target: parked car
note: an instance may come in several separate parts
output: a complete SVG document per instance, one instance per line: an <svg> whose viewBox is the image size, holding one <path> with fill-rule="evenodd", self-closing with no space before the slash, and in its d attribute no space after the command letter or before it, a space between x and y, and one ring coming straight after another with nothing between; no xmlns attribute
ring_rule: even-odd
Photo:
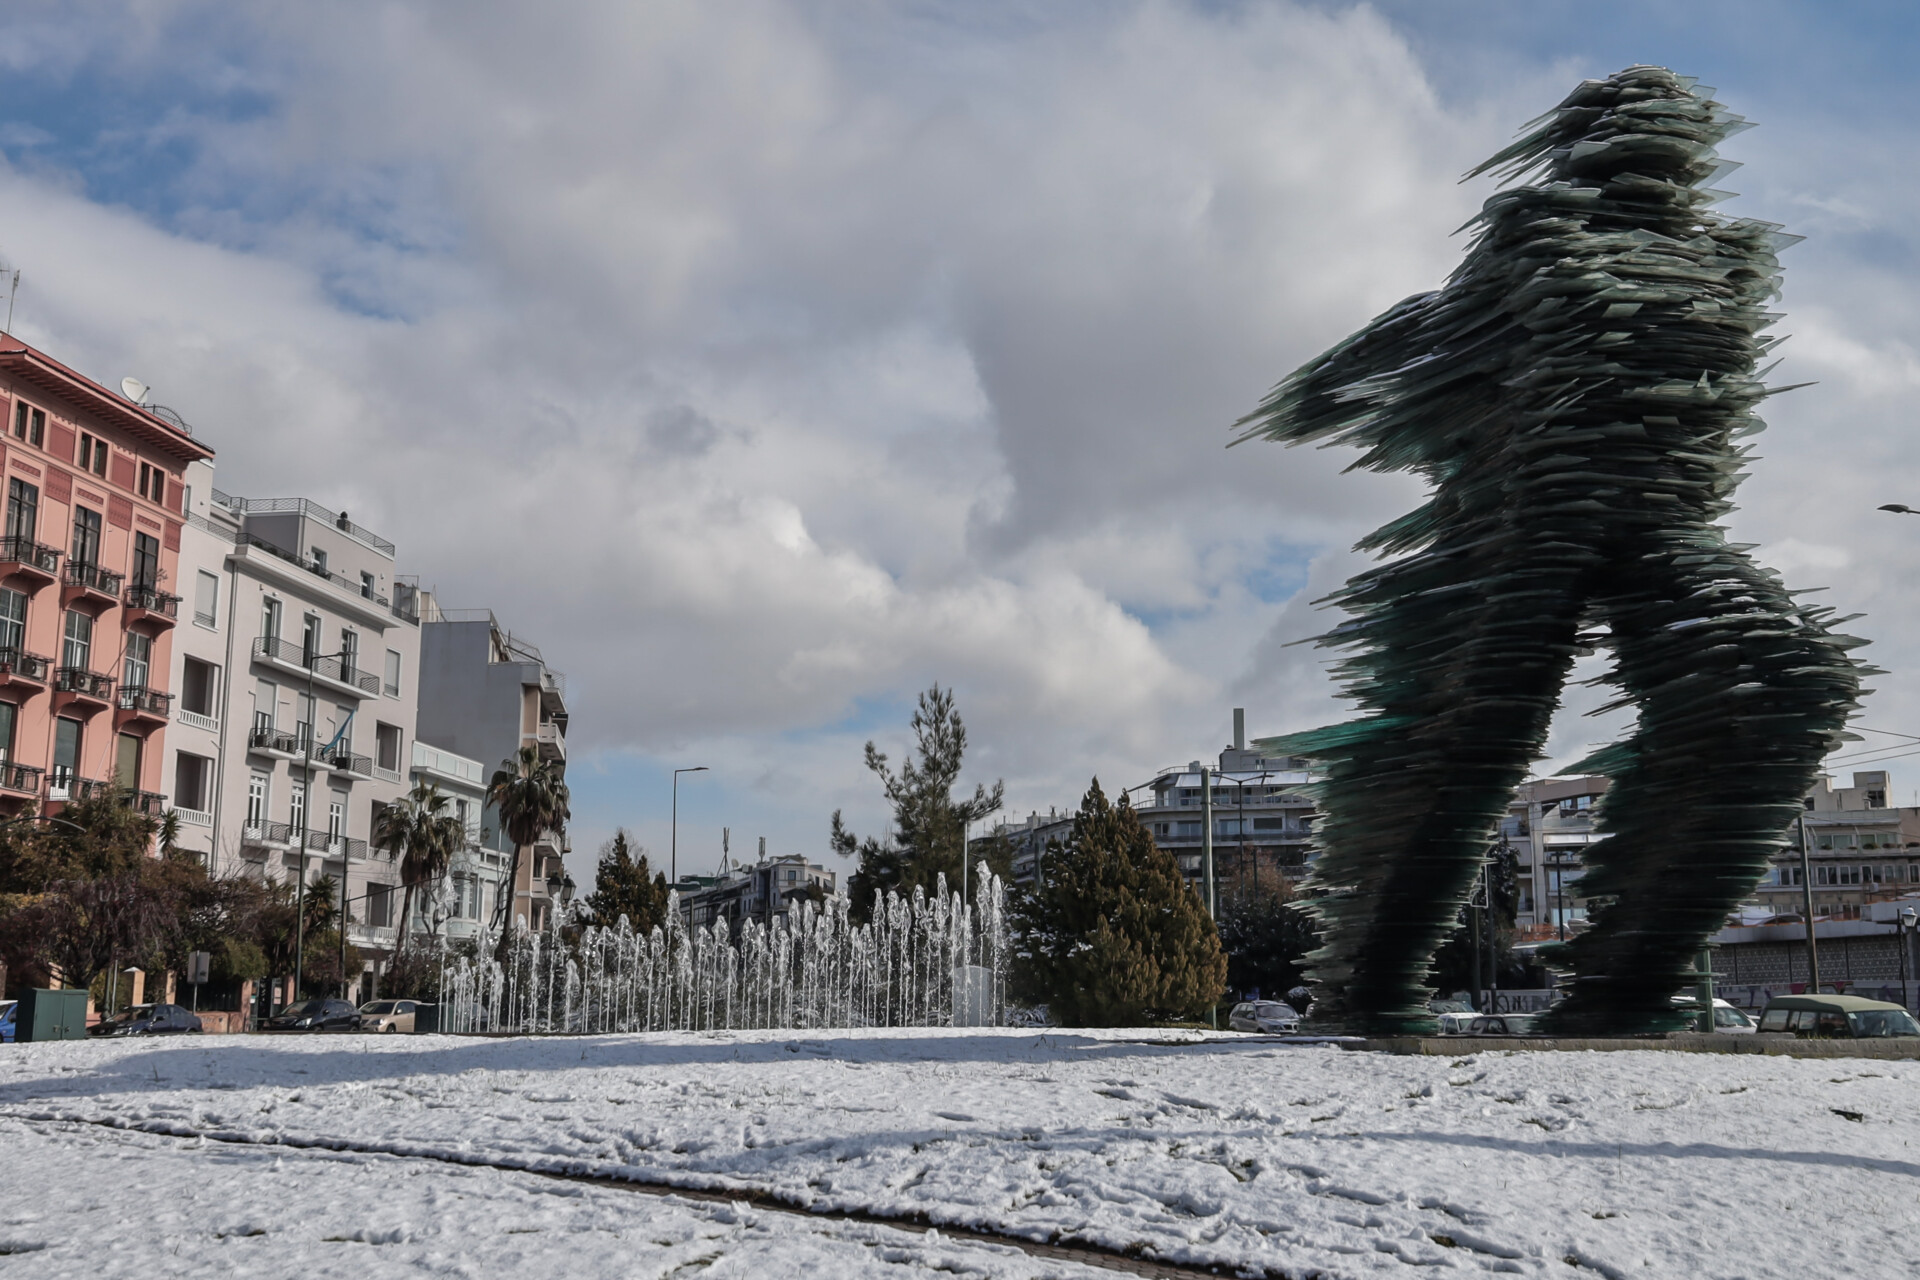
<svg viewBox="0 0 1920 1280"><path fill-rule="evenodd" d="M1461 1010L1437 1010L1437 1029L1439 1035L1456 1035L1467 1034L1475 1020L1482 1016L1469 1009Z"/></svg>
<svg viewBox="0 0 1920 1280"><path fill-rule="evenodd" d="M358 1031L362 1024L361 1014L350 1002L341 999L316 998L285 1007L277 1014L261 1023L261 1030L271 1032L345 1032Z"/></svg>
<svg viewBox="0 0 1920 1280"><path fill-rule="evenodd" d="M412 1000L378 1000L360 1006L362 1031L389 1033L394 1032L412 1033L416 1028L416 1017L417 1003Z"/></svg>
<svg viewBox="0 0 1920 1280"><path fill-rule="evenodd" d="M90 1027L88 1035L109 1037L195 1033L203 1031L201 1019L184 1007L167 1003L133 1005Z"/></svg>
<svg viewBox="0 0 1920 1280"><path fill-rule="evenodd" d="M1716 997L1713 1001L1714 1024L1713 1029L1716 1033L1735 1034L1751 1034L1757 1031L1757 1024L1746 1012L1724 1000ZM1696 998L1684 996L1675 996L1673 1003L1691 1017L1697 1019L1699 1006Z"/></svg>
<svg viewBox="0 0 1920 1280"><path fill-rule="evenodd" d="M1762 1016L1758 1030L1763 1033L1786 1033L1801 1038L1881 1038L1911 1036L1920 1037L1920 1026L1909 1012L1898 1004L1840 995L1801 995L1777 997L1770 1000Z"/></svg>
<svg viewBox="0 0 1920 1280"><path fill-rule="evenodd" d="M1300 1017L1290 1005L1275 1001L1249 1001L1236 1005L1229 1016L1229 1028L1236 1031L1272 1034L1291 1034L1298 1031Z"/></svg>
<svg viewBox="0 0 1920 1280"><path fill-rule="evenodd" d="M18 1001L0 1001L0 1043L12 1043L16 1042Z"/></svg>

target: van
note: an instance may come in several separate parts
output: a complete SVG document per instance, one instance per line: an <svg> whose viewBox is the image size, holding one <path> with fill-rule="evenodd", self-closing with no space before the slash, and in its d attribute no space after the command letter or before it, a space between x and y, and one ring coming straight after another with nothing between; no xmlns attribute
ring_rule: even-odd
<svg viewBox="0 0 1920 1280"><path fill-rule="evenodd" d="M1859 1038L1920 1037L1920 1027L1909 1012L1898 1004L1840 995L1800 995L1777 997L1770 1000L1761 1018L1759 1029L1760 1033L1785 1033L1801 1038Z"/></svg>

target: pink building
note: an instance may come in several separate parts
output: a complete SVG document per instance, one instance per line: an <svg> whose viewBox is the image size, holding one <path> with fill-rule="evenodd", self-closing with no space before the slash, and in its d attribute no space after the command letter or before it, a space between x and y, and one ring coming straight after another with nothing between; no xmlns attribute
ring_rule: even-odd
<svg viewBox="0 0 1920 1280"><path fill-rule="evenodd" d="M179 602L177 578L186 465L213 456L187 430L98 385L5 333L0 333L0 460L6 483L4 536L0 536L0 814L59 804L115 782L136 791L136 804L158 816L162 811L163 742L173 699L166 687Z"/></svg>

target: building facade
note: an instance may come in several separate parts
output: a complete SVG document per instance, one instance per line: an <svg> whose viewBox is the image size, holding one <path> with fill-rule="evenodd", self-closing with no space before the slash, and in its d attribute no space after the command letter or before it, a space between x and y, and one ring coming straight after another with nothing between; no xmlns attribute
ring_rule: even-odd
<svg viewBox="0 0 1920 1280"><path fill-rule="evenodd" d="M439 748L483 763L487 778L523 746L532 746L565 774L568 716L565 675L548 667L539 650L502 628L490 610L445 610L426 592L422 597L419 722L421 733ZM521 918L537 931L552 927L556 907L550 886L566 882L565 858L570 849L565 832L548 831L521 857L517 882L504 906L497 901L489 919ZM482 823L497 833L501 827L497 815L489 808Z"/></svg>
<svg viewBox="0 0 1920 1280"><path fill-rule="evenodd" d="M676 887L682 920L693 928L725 920L734 928L749 919L765 924L787 916L800 902L832 896L837 890L836 874L800 855L775 855L744 867L730 868L713 877L683 876Z"/></svg>
<svg viewBox="0 0 1920 1280"><path fill-rule="evenodd" d="M410 781L435 787L449 799L448 814L460 822L465 835L460 849L451 860L446 883L437 901L424 901L417 894L413 926L415 932L444 937L456 942L474 939L491 918L507 876L511 850L504 847L498 831L483 824L488 773L482 762L415 740Z"/></svg>
<svg viewBox="0 0 1920 1280"><path fill-rule="evenodd" d="M1786 843L1754 898L1769 916L1804 916L1806 871L1810 871L1814 915L1817 920L1858 920L1866 918L1870 905L1920 891L1920 808L1889 806L1891 778L1886 771L1855 771L1851 787L1834 787L1832 777L1822 777L1806 797L1802 822L1785 834ZM1805 872L1800 853L1800 831L1803 826L1807 837Z"/></svg>
<svg viewBox="0 0 1920 1280"><path fill-rule="evenodd" d="M188 728L172 741L167 772L173 805L182 812L182 845L201 852L214 870L242 870L275 880L326 875L346 898L350 940L374 966L393 948L398 900L396 861L371 843L377 814L408 792L419 656L417 604L413 586L395 575L394 545L347 518L304 498L247 499L219 492L204 469L195 472L181 567L191 613L173 670Z"/></svg>
<svg viewBox="0 0 1920 1280"><path fill-rule="evenodd" d="M172 719L171 657L177 617L186 469L213 456L184 425L117 395L9 335L0 334L0 453L6 473L6 526L0 541L0 812L54 811L67 802L116 785L138 806L158 817L164 804L166 732Z"/></svg>

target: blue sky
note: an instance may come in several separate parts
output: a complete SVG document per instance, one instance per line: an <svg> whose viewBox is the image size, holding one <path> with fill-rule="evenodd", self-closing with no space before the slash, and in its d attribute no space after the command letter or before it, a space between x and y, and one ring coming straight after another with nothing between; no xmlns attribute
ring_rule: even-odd
<svg viewBox="0 0 1920 1280"><path fill-rule="evenodd" d="M1863 722L1898 732L1920 721L1904 675L1920 556L1878 502L1920 499L1908 413L1920 380L1913 177L1915 15L1909 5L1550 3L879 5L588 3L538 14L488 0L259 8L147 0L11 6L0 61L0 257L24 271L16 328L106 382L138 372L218 446L223 488L260 494L302 491L382 531L449 606L489 605L570 674L578 866L617 823L665 855L671 768L711 765L681 791L682 866L710 863L725 825L741 847L820 853L836 806L864 831L885 821L859 751L869 735L897 754L915 691L937 679L958 689L982 781L1004 776L1015 812L1073 803L1093 773L1121 786L1220 746L1236 704L1261 734L1303 727L1340 714L1317 654L1291 644L1329 622L1306 606L1359 564L1344 548L1418 497L1403 478L1342 474L1347 457L1255 446L1225 452L1229 424L1275 379L1401 296L1434 286L1458 258L1457 228L1492 188L1457 177L1582 78L1646 60L1695 74L1761 127L1732 140L1734 211L1810 237L1787 257L1787 377L1820 385L1778 400L1734 528L1799 585L1828 585L1888 670ZM1595 700L1576 690L1550 751L1566 760L1619 727L1574 715Z"/></svg>

